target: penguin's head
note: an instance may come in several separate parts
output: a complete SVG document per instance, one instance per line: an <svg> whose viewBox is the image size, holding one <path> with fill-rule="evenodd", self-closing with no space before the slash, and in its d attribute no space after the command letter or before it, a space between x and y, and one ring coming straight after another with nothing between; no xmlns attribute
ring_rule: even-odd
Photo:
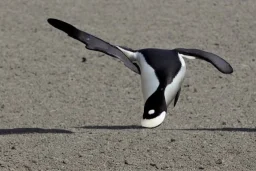
<svg viewBox="0 0 256 171"><path fill-rule="evenodd" d="M158 87L158 88L146 101L144 108L143 118L141 122L141 124L143 127L152 128L159 126L164 120L167 112L167 107L164 95L164 88Z"/></svg>

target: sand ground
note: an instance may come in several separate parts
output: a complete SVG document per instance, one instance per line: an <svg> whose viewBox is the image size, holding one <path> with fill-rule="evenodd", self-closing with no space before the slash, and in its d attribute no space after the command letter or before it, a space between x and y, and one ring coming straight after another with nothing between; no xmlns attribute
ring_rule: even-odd
<svg viewBox="0 0 256 171"><path fill-rule="evenodd" d="M87 170L118 170L122 171L145 170L163 170L186 171L200 170L213 171L256 171L256 88L255 84L256 66L256 0L234 0L230 1L210 0L158 0L133 0L125 2L120 0L95 0L91 1L49 0L45 1L39 0L0 0L0 50L1 54L0 77L0 170L31 171L38 170L45 171L70 170L74 171ZM168 48L182 47L203 49L220 55L232 64L235 72L231 75L223 75L208 63L196 60L187 61L188 70L179 101L176 107L169 106L167 118L161 126L155 129L141 129L140 125L143 109L143 102L140 86L140 77L125 67L120 62L100 53L86 50L82 44L68 37L63 33L51 27L46 20L50 17L59 18L117 45L123 45L136 49L149 47ZM87 59L86 63L81 63L83 56Z"/></svg>

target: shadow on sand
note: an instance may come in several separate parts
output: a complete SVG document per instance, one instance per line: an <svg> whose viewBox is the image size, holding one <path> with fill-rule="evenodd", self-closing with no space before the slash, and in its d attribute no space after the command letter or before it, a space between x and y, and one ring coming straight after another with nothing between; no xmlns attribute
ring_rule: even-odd
<svg viewBox="0 0 256 171"><path fill-rule="evenodd" d="M256 128L236 128L226 127L224 128L190 128L182 129L184 128L176 129L162 129L164 130L181 131L202 131L223 132L256 132ZM148 129L150 128L144 128L140 126L136 125L111 125L107 126L105 125L103 126L92 125L88 126L76 127L74 128L81 129L100 129L105 130L103 129L110 130L128 130Z"/></svg>
<svg viewBox="0 0 256 171"><path fill-rule="evenodd" d="M100 129L115 130L122 130L131 129L129 130L134 129L144 129L143 127L136 125L117 125L103 126L91 125L89 126L76 127L74 128L82 129L80 128L87 129Z"/></svg>
<svg viewBox="0 0 256 171"><path fill-rule="evenodd" d="M51 129L35 128L13 128L11 129L0 129L0 135L4 135L17 134L33 134L37 133L41 134L45 134L49 133L54 134L69 134L73 133L72 131L61 129Z"/></svg>
<svg viewBox="0 0 256 171"><path fill-rule="evenodd" d="M214 131L218 132L216 131L223 132L256 132L256 128L236 128L226 127L224 128L193 128L189 129L191 128L183 129L164 129L167 130L182 131Z"/></svg>

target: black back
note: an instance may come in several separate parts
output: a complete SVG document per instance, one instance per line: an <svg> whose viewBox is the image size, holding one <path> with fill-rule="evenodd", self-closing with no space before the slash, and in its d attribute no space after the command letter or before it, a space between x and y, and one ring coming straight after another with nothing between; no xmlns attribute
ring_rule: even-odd
<svg viewBox="0 0 256 171"><path fill-rule="evenodd" d="M140 54L141 52L145 58L146 62L154 69L157 76L160 82L160 85L164 87L171 83L173 79L178 73L181 67L181 63L177 52L173 50L157 49L152 49L154 48L150 49L143 49L139 50Z"/></svg>

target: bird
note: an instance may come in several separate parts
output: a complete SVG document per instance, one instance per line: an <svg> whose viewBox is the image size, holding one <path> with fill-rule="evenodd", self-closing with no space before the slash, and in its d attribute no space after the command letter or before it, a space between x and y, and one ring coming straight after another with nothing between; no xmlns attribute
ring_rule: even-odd
<svg viewBox="0 0 256 171"><path fill-rule="evenodd" d="M181 92L181 88L186 72L186 66L184 58L191 59L199 59L210 63L223 74L229 74L233 73L233 68L228 62L216 54L198 49L175 48L173 49L147 48L135 50L124 46L114 45L99 38L93 35L83 31L68 23L58 19L52 18L48 18L47 20L50 25L66 33L70 37L83 43L87 49L100 52L108 55L119 60L128 68L135 73L140 75L141 79L141 85L144 102L144 109L141 121L141 126L147 128L154 128L160 126L163 122L167 114L167 109L172 101L175 108Z"/></svg>

